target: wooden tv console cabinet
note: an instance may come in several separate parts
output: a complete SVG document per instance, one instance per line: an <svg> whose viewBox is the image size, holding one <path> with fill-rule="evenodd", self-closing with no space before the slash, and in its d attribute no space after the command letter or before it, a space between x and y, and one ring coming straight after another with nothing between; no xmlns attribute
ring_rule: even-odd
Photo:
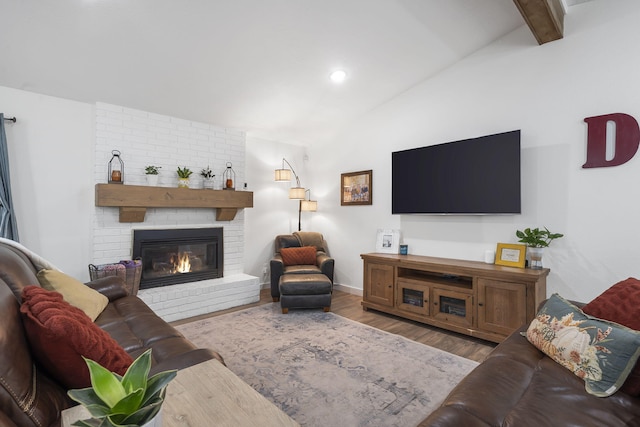
<svg viewBox="0 0 640 427"><path fill-rule="evenodd" d="M363 310L373 309L460 333L499 343L515 330L535 317L538 305L546 298L546 279L550 269L533 270L501 266L480 262L411 255L372 253L360 255L364 262Z"/></svg>

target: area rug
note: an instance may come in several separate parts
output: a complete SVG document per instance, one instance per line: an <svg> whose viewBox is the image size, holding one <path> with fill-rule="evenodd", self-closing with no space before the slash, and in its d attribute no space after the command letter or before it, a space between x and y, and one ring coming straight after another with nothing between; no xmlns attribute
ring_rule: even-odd
<svg viewBox="0 0 640 427"><path fill-rule="evenodd" d="M230 369L251 386L303 426L415 426L436 408L456 384L476 366L476 362L358 323L332 313L326 313L321 310L290 310L288 314L282 314L278 303L261 306L185 324L176 328L198 346L212 348L221 353Z"/></svg>

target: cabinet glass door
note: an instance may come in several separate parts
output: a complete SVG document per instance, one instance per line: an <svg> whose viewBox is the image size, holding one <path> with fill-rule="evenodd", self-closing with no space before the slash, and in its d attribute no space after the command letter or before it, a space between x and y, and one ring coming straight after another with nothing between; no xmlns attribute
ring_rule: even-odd
<svg viewBox="0 0 640 427"><path fill-rule="evenodd" d="M396 297L396 303L398 308L402 310L424 315L429 315L429 310L430 306L429 301L429 287L423 283L417 283L413 281L399 278L397 282Z"/></svg>
<svg viewBox="0 0 640 427"><path fill-rule="evenodd" d="M433 288L433 303L432 314L434 318L444 321L470 327L473 326L473 308L472 303L473 299L471 294L459 291L447 289Z"/></svg>

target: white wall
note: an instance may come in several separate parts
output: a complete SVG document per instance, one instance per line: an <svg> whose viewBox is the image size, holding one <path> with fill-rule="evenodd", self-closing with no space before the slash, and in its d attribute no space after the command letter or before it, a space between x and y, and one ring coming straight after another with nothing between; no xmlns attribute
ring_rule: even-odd
<svg viewBox="0 0 640 427"><path fill-rule="evenodd" d="M274 170L282 167L282 158L286 158L291 164L301 180L302 187L309 188L309 175L306 167L309 162L305 160L305 149L299 146L263 140L247 135L246 148L246 173L249 190L254 192L254 208L245 210L245 273L259 277L262 284L269 283L268 268L268 263L274 252L274 239L277 234L290 234L298 229L298 201L288 199L288 190L292 185L287 183L274 181ZM314 213L302 212L302 230L312 231L314 217ZM316 196L311 188L312 196Z"/></svg>
<svg viewBox="0 0 640 427"><path fill-rule="evenodd" d="M74 277L88 279L90 214L93 207L93 189L92 174L93 170L94 110L91 105L8 88L0 87L0 110L7 116L16 116L19 121L15 124L7 123L6 128L10 160L12 192L18 224L20 242Z"/></svg>
<svg viewBox="0 0 640 427"><path fill-rule="evenodd" d="M585 117L622 111L640 120L639 90L640 58L636 54L640 39L640 2L632 0L593 1L571 8L565 20L565 38L539 47L527 28L523 27L363 117L344 131L327 146L309 149L311 182L323 211L315 221L315 228L324 233L332 248L339 284L362 288L362 263L358 254L374 251L376 228L400 228L410 253L466 259L482 260L484 249L494 249L497 242L516 242L515 230L531 226L547 226L551 231L565 233L565 238L553 242L545 255L544 264L552 270L548 283L548 293L558 292L568 298L588 301L615 282L630 276L639 276L638 263L640 232L636 224L640 213L637 184L640 180L640 154L625 165L603 169L581 169L585 161L586 131ZM522 129L522 214L513 216L426 216L390 215L391 152L505 131ZM341 207L339 203L339 173L373 168L373 206Z"/></svg>

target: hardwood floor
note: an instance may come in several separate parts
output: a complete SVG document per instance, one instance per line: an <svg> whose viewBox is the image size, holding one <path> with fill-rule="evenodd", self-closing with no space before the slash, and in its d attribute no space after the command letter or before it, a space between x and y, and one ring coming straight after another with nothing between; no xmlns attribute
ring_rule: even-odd
<svg viewBox="0 0 640 427"><path fill-rule="evenodd" d="M360 304L361 300L360 296L338 291L333 293L331 309L334 313L352 320L392 333L400 335L417 342L437 348L481 363L492 350L497 344L458 334L373 310L364 311ZM218 316L224 314L264 304L273 304L269 289L262 289L259 302L188 319L172 322L173 325L183 324L199 319Z"/></svg>

